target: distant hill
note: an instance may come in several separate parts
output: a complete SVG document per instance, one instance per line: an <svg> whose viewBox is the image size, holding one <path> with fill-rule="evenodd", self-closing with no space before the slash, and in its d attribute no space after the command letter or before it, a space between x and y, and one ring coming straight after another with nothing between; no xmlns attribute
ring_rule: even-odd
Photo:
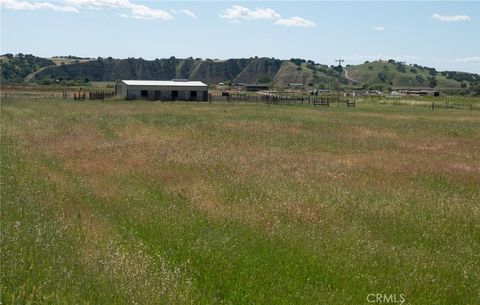
<svg viewBox="0 0 480 305"><path fill-rule="evenodd" d="M458 89L464 86L468 86L470 82L476 81L480 80L480 76L476 74L449 71L439 72L432 68L424 67L417 65L409 65L402 62L391 61L382 61L368 62L359 65L347 67L347 75L349 79L360 84L366 84L371 87L377 87L382 88L386 87L399 88L441 88Z"/></svg>
<svg viewBox="0 0 480 305"><path fill-rule="evenodd" d="M1 83L10 82L17 82L15 83L23 82L26 77L32 73L48 66L54 65L54 62L48 59L43 58L34 56L30 54L25 55L20 53L14 56L13 54L6 54L0 56L1 68Z"/></svg>
<svg viewBox="0 0 480 305"><path fill-rule="evenodd" d="M273 83L278 86L288 85L289 83L318 84L325 84L340 81L345 84L349 82L341 75L341 69L316 64L301 60L282 60L270 58L248 58L221 60L183 59L170 58L166 59L158 59L150 61L132 58L124 59L116 59L109 58L47 68L35 75L35 80L54 79L74 80L105 81L111 81L121 79L151 79L158 80L180 78L199 80L212 84L229 81L236 83Z"/></svg>
<svg viewBox="0 0 480 305"><path fill-rule="evenodd" d="M383 90L401 88L430 88L459 90L469 94L469 88L476 88L477 95L480 79L478 74L448 71L440 72L433 68L411 65L393 60L368 62L357 65L350 65L346 67L321 65L310 60L295 58L288 60L260 57L219 60L192 58L180 59L173 57L166 59L145 60L140 58L114 59L110 57L93 59L70 56L59 56L49 59L19 54L15 56L8 54L2 56L2 82L6 83L11 82L32 81L48 83L59 81L114 81L120 79L146 79L161 80L177 78L200 80L210 84L216 84L221 82L244 83L265 83L283 86L293 83L298 83L319 88L345 87Z"/></svg>

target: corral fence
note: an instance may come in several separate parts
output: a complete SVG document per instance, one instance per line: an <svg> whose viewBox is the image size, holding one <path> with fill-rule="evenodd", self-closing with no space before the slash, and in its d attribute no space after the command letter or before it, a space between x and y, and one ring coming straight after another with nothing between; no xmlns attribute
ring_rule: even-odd
<svg viewBox="0 0 480 305"><path fill-rule="evenodd" d="M234 102L275 104L307 104L316 107L342 107L355 108L360 105L369 106L383 105L400 106L406 106L428 108L433 110L438 109L478 110L480 110L480 99L473 97L450 96L440 97L414 97L390 98L379 96L369 97L371 96L363 96L352 98L336 95L302 96L286 95L255 95L243 94L215 95L209 94L208 102L227 102L234 103Z"/></svg>
<svg viewBox="0 0 480 305"><path fill-rule="evenodd" d="M321 96L318 98L314 97L313 100L313 106L315 107L317 106L330 107L331 104L335 105L336 103L337 107L340 107L340 105L345 105L350 108L350 107L354 108L356 107L356 103L355 99L344 99L337 96Z"/></svg>
<svg viewBox="0 0 480 305"><path fill-rule="evenodd" d="M231 93L227 95L223 94L216 95L212 94L208 94L208 102L224 102L233 103L237 102L250 103L262 103L271 105L286 104L301 104L312 105L315 107L324 107L345 106L354 108L358 106L367 107L387 105L396 106L405 106L427 108L434 110L441 109L474 110L480 110L480 98L476 97L462 96L419 97L413 96L392 97L378 96L359 96L354 98L350 98L337 95L307 95L255 94ZM1 92L0 97L3 99L20 99L24 100L73 99L74 101L97 100L103 100L116 97L113 91L81 91L31 92Z"/></svg>
<svg viewBox="0 0 480 305"><path fill-rule="evenodd" d="M24 92L6 92L1 94L2 99L23 99L27 100L36 99L65 99L64 94L65 93L59 92L53 92L55 93L49 92L36 93Z"/></svg>
<svg viewBox="0 0 480 305"><path fill-rule="evenodd" d="M277 104L310 104L314 100L309 96L292 96L270 95L259 95L239 94L219 95L215 95L209 94L208 102L239 102L254 103Z"/></svg>
<svg viewBox="0 0 480 305"><path fill-rule="evenodd" d="M78 96L77 93L75 93L73 98L75 102L76 101L84 101L86 96L85 91L82 95L79 91Z"/></svg>
<svg viewBox="0 0 480 305"><path fill-rule="evenodd" d="M17 99L32 100L39 99L37 100L46 99L68 99L73 98L74 101L83 101L87 99L90 100L103 100L108 98L112 98L115 96L113 91L101 91L89 92L81 91L75 92L64 91L60 92L6 92L1 94L2 99Z"/></svg>
<svg viewBox="0 0 480 305"><path fill-rule="evenodd" d="M355 100L338 98L338 96L310 96L300 95L296 96L292 95L255 95L241 94L219 95L214 95L210 94L208 100L210 102L229 102L233 103L235 102L258 103L271 104L275 105L280 104L306 104L316 106L329 106L334 103L338 106L345 105L349 107L355 107Z"/></svg>
<svg viewBox="0 0 480 305"><path fill-rule="evenodd" d="M95 92L89 92L88 97L89 100L102 100L102 101L107 98L111 98L114 97L114 92L97 91Z"/></svg>
<svg viewBox="0 0 480 305"><path fill-rule="evenodd" d="M371 104L376 105L384 105L405 106L429 108L433 110L438 109L447 109L470 110L480 110L480 99L473 97L464 97L460 96L456 97L450 96L445 96L443 97L411 97L391 98L387 98L380 100L374 101L370 101ZM369 100L364 100L367 102Z"/></svg>

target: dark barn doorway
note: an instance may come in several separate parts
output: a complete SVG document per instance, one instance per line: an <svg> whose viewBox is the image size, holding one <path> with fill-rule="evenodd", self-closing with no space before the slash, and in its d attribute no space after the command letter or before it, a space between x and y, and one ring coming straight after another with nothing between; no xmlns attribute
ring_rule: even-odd
<svg viewBox="0 0 480 305"><path fill-rule="evenodd" d="M190 100L197 100L197 91L191 91L190 94Z"/></svg>

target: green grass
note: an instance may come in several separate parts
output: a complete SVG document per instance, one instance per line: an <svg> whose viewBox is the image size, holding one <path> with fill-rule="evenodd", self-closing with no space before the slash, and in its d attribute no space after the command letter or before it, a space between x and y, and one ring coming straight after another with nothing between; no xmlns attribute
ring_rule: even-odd
<svg viewBox="0 0 480 305"><path fill-rule="evenodd" d="M367 304L367 294L374 293L405 295L409 304L478 304L480 268L478 256L480 247L480 112L364 103L355 108L315 108L304 105L221 104L124 102L8 101L2 101L1 189L1 304Z"/></svg>

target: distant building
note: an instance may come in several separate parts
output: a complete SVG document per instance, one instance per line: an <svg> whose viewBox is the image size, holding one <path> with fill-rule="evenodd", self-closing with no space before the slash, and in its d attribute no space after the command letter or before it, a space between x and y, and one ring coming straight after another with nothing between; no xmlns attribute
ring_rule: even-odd
<svg viewBox="0 0 480 305"><path fill-rule="evenodd" d="M370 96L379 96L383 94L381 91L377 90L369 90L367 94Z"/></svg>
<svg viewBox="0 0 480 305"><path fill-rule="evenodd" d="M269 90L270 88L271 87L267 84L249 84L241 83L239 84L244 90L248 91L252 91Z"/></svg>
<svg viewBox="0 0 480 305"><path fill-rule="evenodd" d="M401 93L405 95L412 96L440 96L440 95L439 91L435 90L425 89L404 89L400 90L397 90Z"/></svg>
<svg viewBox="0 0 480 305"><path fill-rule="evenodd" d="M347 97L356 97L365 96L366 94L365 90L361 90L362 89L358 90L350 90L344 93L344 96Z"/></svg>
<svg viewBox="0 0 480 305"><path fill-rule="evenodd" d="M398 91L393 90L389 93L391 94L387 97L397 98L401 97L401 93Z"/></svg>
<svg viewBox="0 0 480 305"><path fill-rule="evenodd" d="M188 101L208 101L208 85L199 81L191 81L183 79L175 79L170 81L138 80L121 80L116 82L115 91L116 96L131 100L134 99L156 100L173 101L177 100Z"/></svg>
<svg viewBox="0 0 480 305"><path fill-rule="evenodd" d="M303 88L304 84L302 83L290 83L289 82L288 87L295 88Z"/></svg>

